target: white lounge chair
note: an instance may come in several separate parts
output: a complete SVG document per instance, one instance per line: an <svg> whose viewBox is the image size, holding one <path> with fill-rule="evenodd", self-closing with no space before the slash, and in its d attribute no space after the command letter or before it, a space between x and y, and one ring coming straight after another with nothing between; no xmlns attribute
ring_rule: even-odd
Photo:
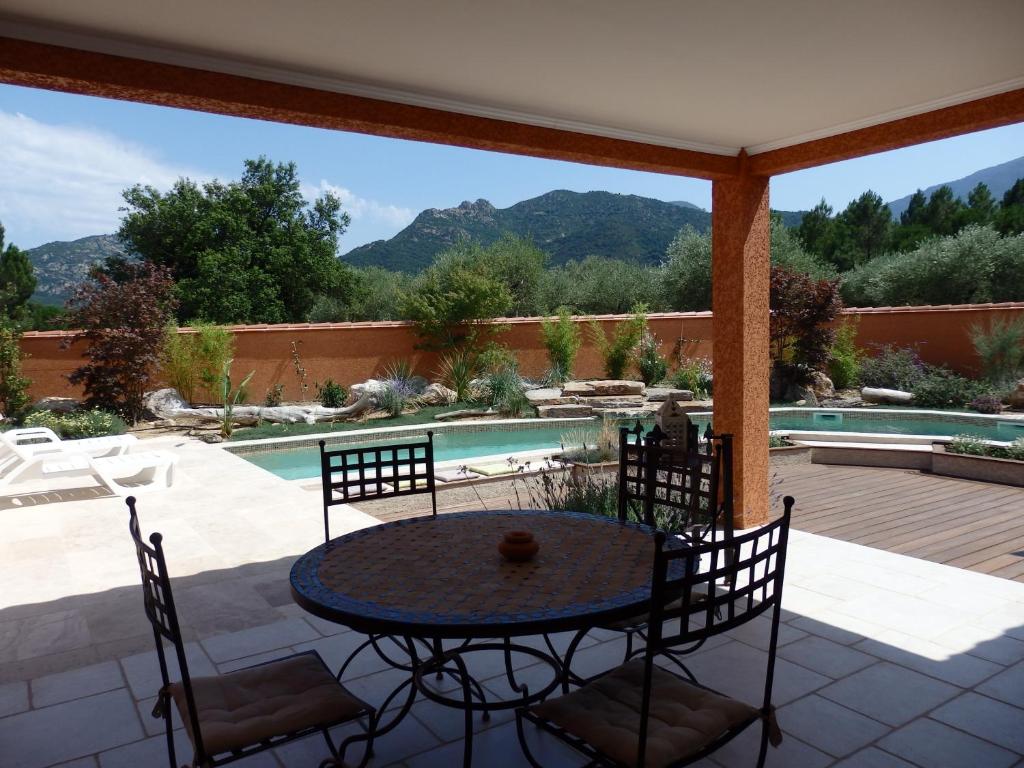
<svg viewBox="0 0 1024 768"><path fill-rule="evenodd" d="M6 489L17 481L31 479L44 479L74 476L91 476L115 494L123 496L168 487L173 483L173 472L178 456L164 451L150 451L95 458L83 453L64 451L52 451L37 455L22 463L0 479L0 489Z"/></svg>
<svg viewBox="0 0 1024 768"><path fill-rule="evenodd" d="M14 453L26 458L30 455L53 452L56 450L83 453L96 458L123 454L131 450L139 440L133 435L127 434L69 440L60 439L50 428L40 427L15 428L0 433L0 445L10 453Z"/></svg>

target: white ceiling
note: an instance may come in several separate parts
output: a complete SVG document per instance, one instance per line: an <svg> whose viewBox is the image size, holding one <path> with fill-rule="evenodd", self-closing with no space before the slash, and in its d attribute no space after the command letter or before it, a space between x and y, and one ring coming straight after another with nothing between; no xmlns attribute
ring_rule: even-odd
<svg viewBox="0 0 1024 768"><path fill-rule="evenodd" d="M540 0L32 0L0 0L0 34L452 110L730 155L745 146L751 154L1024 87L1024 0Z"/></svg>

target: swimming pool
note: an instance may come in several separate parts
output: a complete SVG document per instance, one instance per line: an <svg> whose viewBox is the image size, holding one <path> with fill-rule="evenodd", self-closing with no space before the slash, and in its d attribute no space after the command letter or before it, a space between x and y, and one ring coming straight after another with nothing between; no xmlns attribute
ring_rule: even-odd
<svg viewBox="0 0 1024 768"><path fill-rule="evenodd" d="M770 411L771 430L790 431L857 432L896 435L950 436L968 434L987 439L1009 441L1024 436L1024 419L933 411L917 411L906 409L826 409L778 408ZM506 455L526 451L559 449L563 436L573 428L598 426L596 421L561 421L555 425L536 420L518 422L449 424L434 426L435 462L458 461L486 455ZM266 440L248 444L232 445L227 448L266 470L288 480L319 477L319 450L316 436L302 439ZM427 427L417 427L348 435L335 433L325 436L330 445L399 444L423 439ZM710 420L711 413L699 413L690 415L702 431Z"/></svg>

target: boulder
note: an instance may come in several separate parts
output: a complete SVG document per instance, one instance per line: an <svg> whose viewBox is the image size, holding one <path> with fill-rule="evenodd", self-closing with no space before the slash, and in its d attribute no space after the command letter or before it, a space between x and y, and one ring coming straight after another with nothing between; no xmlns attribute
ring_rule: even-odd
<svg viewBox="0 0 1024 768"><path fill-rule="evenodd" d="M663 402L671 398L674 401L692 401L694 396L692 391L688 390L657 387L646 388L645 396L647 400L654 402Z"/></svg>
<svg viewBox="0 0 1024 768"><path fill-rule="evenodd" d="M861 397L863 401L871 403L884 404L909 404L913 398L913 393L891 389L864 387L861 391Z"/></svg>
<svg viewBox="0 0 1024 768"><path fill-rule="evenodd" d="M418 397L419 401L425 405L447 405L455 402L457 396L455 391L450 389L439 383L431 383L425 387Z"/></svg>
<svg viewBox="0 0 1024 768"><path fill-rule="evenodd" d="M1024 410L1024 379L1020 379L1017 383L1013 391L1012 390L1007 399L1007 403L1011 408Z"/></svg>
<svg viewBox="0 0 1024 768"><path fill-rule="evenodd" d="M812 407L819 407L819 400L813 388L812 387L793 384L788 388L784 398L787 402L792 402L798 405L804 405Z"/></svg>
<svg viewBox="0 0 1024 768"><path fill-rule="evenodd" d="M183 399L179 392L173 388L164 388L144 394L144 407L147 418L166 419L173 419L182 415L181 411L187 411L191 409L191 405Z"/></svg>
<svg viewBox="0 0 1024 768"><path fill-rule="evenodd" d="M642 406L645 402L643 396L630 396L611 396L607 397L597 396L586 398L581 404L595 408L634 408Z"/></svg>
<svg viewBox="0 0 1024 768"><path fill-rule="evenodd" d="M825 373L818 371L812 372L812 379L810 387L819 401L825 398L831 398L835 396L835 388L831 379Z"/></svg>
<svg viewBox="0 0 1024 768"><path fill-rule="evenodd" d="M596 380L583 382L573 381L566 383L563 388L563 395L574 395L582 397L591 397L598 396L602 397L628 395L643 395L646 388L643 382L623 380Z"/></svg>
<svg viewBox="0 0 1024 768"><path fill-rule="evenodd" d="M592 416L594 412L591 406L583 404L567 404L565 405L555 405L539 406L537 410L540 418L563 418L586 417Z"/></svg>
<svg viewBox="0 0 1024 768"><path fill-rule="evenodd" d="M555 387L549 387L547 388L538 388L526 391L526 396L530 403L535 406L546 405L556 405L571 404L576 402L576 398L571 396L563 396L562 389Z"/></svg>
<svg viewBox="0 0 1024 768"><path fill-rule="evenodd" d="M58 397L44 397L33 404L32 410L44 410L62 414L71 413L79 409L80 405L78 401L72 398Z"/></svg>

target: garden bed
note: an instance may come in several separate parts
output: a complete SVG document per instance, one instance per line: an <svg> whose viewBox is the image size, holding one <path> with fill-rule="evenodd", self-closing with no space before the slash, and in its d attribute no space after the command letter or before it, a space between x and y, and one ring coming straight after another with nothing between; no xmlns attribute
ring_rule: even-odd
<svg viewBox="0 0 1024 768"><path fill-rule="evenodd" d="M1013 459L950 452L945 444L934 444L931 466L931 471L935 474L951 477L1024 487L1024 461Z"/></svg>

